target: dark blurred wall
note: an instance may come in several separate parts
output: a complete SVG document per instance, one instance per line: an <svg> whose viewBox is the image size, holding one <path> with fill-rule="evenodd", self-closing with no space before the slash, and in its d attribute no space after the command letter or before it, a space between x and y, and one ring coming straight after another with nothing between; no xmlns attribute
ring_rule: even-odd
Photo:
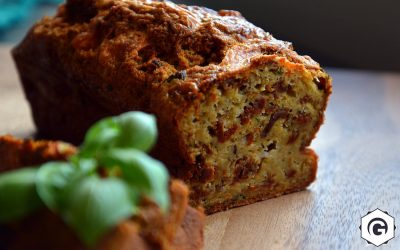
<svg viewBox="0 0 400 250"><path fill-rule="evenodd" d="M190 0L175 0L175 2L204 6L216 9L232 9L239 10L248 20L270 32L277 38L293 42L296 50L302 54L308 54L325 66L346 67L400 71L400 0L303 0L299 1L293 0L235 0L231 1L221 0L200 0L196 1Z"/></svg>

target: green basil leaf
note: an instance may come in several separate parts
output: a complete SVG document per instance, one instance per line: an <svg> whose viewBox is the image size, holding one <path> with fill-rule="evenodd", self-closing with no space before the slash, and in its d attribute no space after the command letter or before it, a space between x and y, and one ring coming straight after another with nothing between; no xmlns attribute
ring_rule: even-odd
<svg viewBox="0 0 400 250"><path fill-rule="evenodd" d="M114 118L121 130L116 147L123 148L133 148L141 150L146 152L150 150L156 142L157 134L157 126L155 116L151 115L141 112L128 112Z"/></svg>
<svg viewBox="0 0 400 250"><path fill-rule="evenodd" d="M79 155L82 157L95 157L105 151L112 147L125 148L134 148L148 152L155 143L157 136L157 128L155 116L140 112L128 112L119 116L102 119L96 123L89 129L87 133Z"/></svg>
<svg viewBox="0 0 400 250"><path fill-rule="evenodd" d="M91 246L97 242L107 231L111 229L124 219L128 218L137 213L137 208L135 205L138 201L138 194L124 183L122 179L112 178L101 179L96 174L92 176L78 180L66 188L65 205L61 212L64 219L78 235L82 241Z"/></svg>
<svg viewBox="0 0 400 250"><path fill-rule="evenodd" d="M139 150L131 149L111 149L103 155L99 161L100 165L112 167L118 166L122 172L122 178L126 180L128 184L138 189L156 202L163 211L168 211L170 201L169 198L169 187L168 189L169 176L165 167L161 162L154 159Z"/></svg>
<svg viewBox="0 0 400 250"><path fill-rule="evenodd" d="M82 158L78 158L78 160L74 163L74 167L78 169L77 170L75 173L75 178L79 178L83 176L87 176L92 174L96 172L97 166L97 161L93 159Z"/></svg>
<svg viewBox="0 0 400 250"><path fill-rule="evenodd" d="M16 170L4 173L0 175L0 223L8 222L22 218L32 212L43 206L43 204L40 200L36 192L35 180L38 169L34 168L24 168L22 169Z"/></svg>
<svg viewBox="0 0 400 250"><path fill-rule="evenodd" d="M80 151L79 156L86 157L93 157L103 151L108 149L108 148L112 147L120 133L120 129L113 117L109 117L111 118L106 118L101 120L96 123L90 128L86 134L83 144Z"/></svg>
<svg viewBox="0 0 400 250"><path fill-rule="evenodd" d="M138 189L142 191L144 190L148 192L152 188L151 181L149 175L144 168L146 168L141 162L141 160L137 158L146 157L146 154L138 150L134 149L129 150L127 149L111 149L100 156L99 164L108 168L113 171L116 166L122 172L123 178L129 182L134 184Z"/></svg>
<svg viewBox="0 0 400 250"><path fill-rule="evenodd" d="M36 180L36 186L37 192L41 199L46 205L50 209L54 211L58 211L62 203L61 195L64 189L71 180L74 174L75 170L72 165L66 162L50 162L41 166L38 172Z"/></svg>
<svg viewBox="0 0 400 250"><path fill-rule="evenodd" d="M69 163L65 162L50 162L45 164L41 166L37 174L36 181L36 186L37 192L41 199L46 205L49 208L54 211L58 211L62 208L64 204L63 195L64 189L72 182L77 179L82 178L91 174L95 171L96 166L96 162L93 160L83 159L78 161L78 165L74 166Z"/></svg>

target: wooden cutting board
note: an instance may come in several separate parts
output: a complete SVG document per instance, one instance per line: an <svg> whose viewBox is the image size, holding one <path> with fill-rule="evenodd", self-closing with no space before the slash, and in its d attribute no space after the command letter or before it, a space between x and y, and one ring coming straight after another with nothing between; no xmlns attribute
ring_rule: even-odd
<svg viewBox="0 0 400 250"><path fill-rule="evenodd" d="M326 121L312 145L320 157L318 179L308 190L208 216L205 231L205 249L243 250L250 249L376 249L360 237L360 229L361 217L373 210L379 208L386 211L398 220L398 232L400 228L400 74L330 69L334 82L334 92L331 98L326 115ZM32 122L28 105L24 98L14 66L10 56L10 47L0 45L0 134L10 134L22 137L32 136L35 130ZM386 249L400 249L400 235L379 248Z"/></svg>

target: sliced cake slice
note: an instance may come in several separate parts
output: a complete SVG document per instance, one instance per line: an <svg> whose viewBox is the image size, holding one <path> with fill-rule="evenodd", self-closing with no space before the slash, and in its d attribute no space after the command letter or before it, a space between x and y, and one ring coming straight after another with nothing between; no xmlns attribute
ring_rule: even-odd
<svg viewBox="0 0 400 250"><path fill-rule="evenodd" d="M204 214L199 210L188 205L189 190L183 182L176 180L172 180L170 185L171 207L168 214L162 213L155 203L148 200L142 201L139 214L123 221L103 237L99 241L94 247L87 247L66 224L59 216L44 208L20 220L5 224L0 224L0 249L55 249L66 250L75 249L79 250L90 249L104 250L115 249L125 250L172 249L198 250L203 248L203 238ZM10 171L40 164L50 161L64 161L77 152L77 148L62 142L25 140L17 139L11 136L0 136L0 174Z"/></svg>

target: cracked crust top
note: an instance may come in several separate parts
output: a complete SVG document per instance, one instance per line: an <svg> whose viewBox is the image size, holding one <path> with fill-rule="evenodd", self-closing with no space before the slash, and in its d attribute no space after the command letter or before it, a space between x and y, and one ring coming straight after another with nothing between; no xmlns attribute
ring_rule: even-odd
<svg viewBox="0 0 400 250"><path fill-rule="evenodd" d="M140 82L165 83L169 84L168 88L182 87L182 92L204 92L207 87L201 86L220 75L249 67L254 63L269 55L283 57L289 61L312 70L320 70L319 64L307 56L299 56L293 49L290 43L278 40L268 33L245 20L239 12L223 10L217 12L203 7L178 5L168 1L133 0L68 0L66 4L61 6L56 17L44 19L33 28L33 34L40 37L57 38L61 46L72 44L74 51L79 58L84 59L97 58L101 64L115 70L127 67L131 71L131 75Z"/></svg>

